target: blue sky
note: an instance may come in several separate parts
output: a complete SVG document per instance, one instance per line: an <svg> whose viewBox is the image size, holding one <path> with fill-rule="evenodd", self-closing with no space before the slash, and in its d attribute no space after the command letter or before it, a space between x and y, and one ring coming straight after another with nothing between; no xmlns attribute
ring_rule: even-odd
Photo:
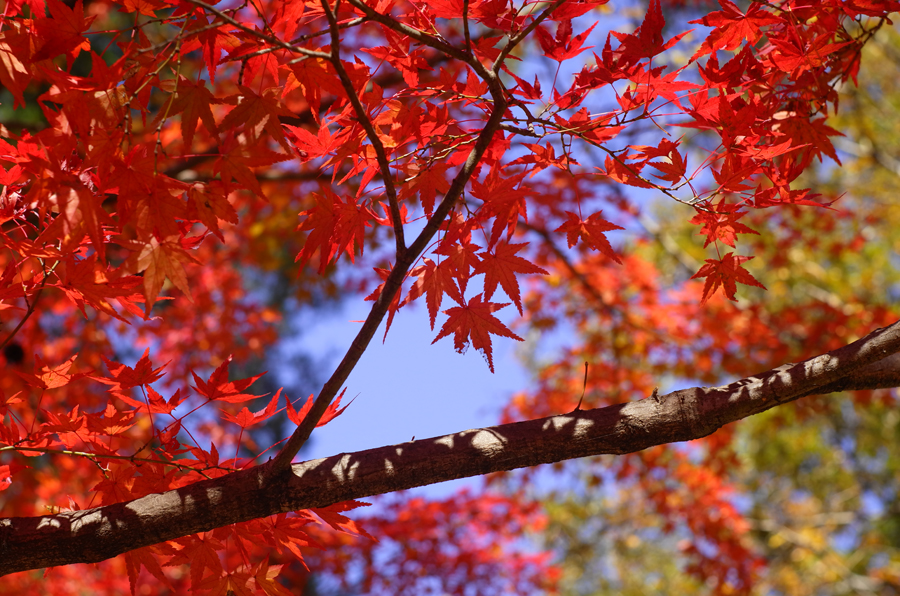
<svg viewBox="0 0 900 596"><path fill-rule="evenodd" d="M496 424L501 409L515 391L526 389L530 374L516 359L515 352L523 343L505 338L494 338L495 375L491 373L480 353L471 348L463 356L454 351L452 337L430 344L439 331L430 329L425 305L412 304L398 312L386 340L382 343L383 325L348 379L344 404L357 395L355 400L342 415L313 433L310 449L303 454L303 458L316 458L388 445L452 433L468 429ZM351 321L364 319L373 304L355 296L346 301L344 308L315 318L303 331L302 336L285 342L285 348L309 351L313 345L316 353L326 355L322 360L322 377L327 376L336 365L362 324ZM472 480L444 484L428 493L434 495L443 494L461 483L472 484ZM516 314L514 306L510 306L497 313L507 322Z"/></svg>

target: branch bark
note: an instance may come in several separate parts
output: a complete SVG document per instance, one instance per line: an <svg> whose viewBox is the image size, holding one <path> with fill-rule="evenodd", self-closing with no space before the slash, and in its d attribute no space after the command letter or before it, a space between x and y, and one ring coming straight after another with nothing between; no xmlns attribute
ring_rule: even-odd
<svg viewBox="0 0 900 596"><path fill-rule="evenodd" d="M705 437L724 425L805 396L843 390L900 386L900 321L837 350L796 364L790 364L719 387L696 387L603 408L480 429L294 464L290 473L273 477L267 471L273 462L182 488L94 509L34 517L0 519L0 575L42 567L101 561L134 549L247 520L461 478L599 454L626 454L657 445Z"/></svg>

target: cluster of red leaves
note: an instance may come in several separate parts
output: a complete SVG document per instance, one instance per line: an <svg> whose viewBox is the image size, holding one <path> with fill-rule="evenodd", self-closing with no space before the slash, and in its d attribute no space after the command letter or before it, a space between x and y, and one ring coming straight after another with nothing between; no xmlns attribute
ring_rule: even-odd
<svg viewBox="0 0 900 596"><path fill-rule="evenodd" d="M508 304L495 299L500 289L523 314L521 276L548 275L546 290L531 300L532 325L546 324L540 313L565 303L552 292L560 278L574 275L554 240L562 237L595 265L590 286L618 323L635 330L650 316L653 329L687 338L700 319L669 317L654 272L639 258L618 253L608 238L623 205L601 199L596 189L621 184L646 189L691 206L695 222L718 252L693 274L707 280L701 298L681 296L685 313L725 308L711 299L719 289L734 301L738 283L762 286L742 265L752 257L718 250L755 230L737 221L751 210L823 204L817 196L790 186L813 159L836 156L824 118L836 99L835 84L856 76L860 48L898 6L896 1L753 2L746 13L727 0L696 24L711 28L687 65L671 70L664 57L688 32L666 39L660 0L652 0L639 28L598 38L591 14L608 0L513 3L509 0L324 2L301 0L215 6L196 0L63 2L59 0L6 1L0 21L0 82L18 106L39 110L42 126L0 128L0 298L7 366L21 373L0 378L0 442L23 458L3 464L4 514L30 515L70 494L72 508L115 502L179 486L251 464L257 457L221 461L214 443L249 444L245 431L277 415L280 393L257 412L234 406L256 397L245 392L254 378L229 382L225 353L244 363L274 340L279 313L246 288L248 274L287 267L291 257L324 275L373 246L381 284L372 294L371 326L424 296L433 329L446 296L451 302L435 341L452 335L457 351L474 345L493 371L492 335L520 339L494 313ZM135 551L123 559L133 591L141 567L164 583L175 580L160 567L192 559L189 585L194 591L280 594L276 567L254 550L259 545L295 555L316 542L305 529L315 516L301 511ZM191 370L218 366L207 381L193 373L196 396L152 388L162 373L145 353L133 368L114 361L117 348L135 342L171 359L171 383L188 380ZM520 77L512 61L528 54L578 66L570 79ZM702 131L715 141L691 172L685 150L669 131L675 126ZM638 396L651 386L646 371L598 366L608 384L630 383ZM339 533L365 534L345 518L315 513ZM582 167L576 146L597 148L604 162ZM628 137L640 121L664 132L656 139ZM53 469L22 464L55 453ZM308 412L287 402L287 416L295 424ZM189 416L215 402L222 417ZM636 336L631 345L652 353L653 338ZM567 306L573 324L587 324L588 314ZM341 413L335 400L320 423ZM91 379L110 386L106 393L87 386ZM715 370L700 363L695 377ZM547 399L547 412L563 411Z"/></svg>

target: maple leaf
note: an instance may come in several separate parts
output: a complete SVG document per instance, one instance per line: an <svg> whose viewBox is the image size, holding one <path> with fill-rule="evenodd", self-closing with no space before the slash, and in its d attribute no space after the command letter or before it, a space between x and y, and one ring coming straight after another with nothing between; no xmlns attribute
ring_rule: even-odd
<svg viewBox="0 0 900 596"><path fill-rule="evenodd" d="M291 147L284 135L284 130L279 120L279 116L291 116L292 114L283 107L276 96L277 89L269 89L261 95L246 87L240 86L241 94L227 97L221 102L237 104L235 108L230 111L221 122L220 127L224 129L233 129L240 125L246 130L251 131L254 139L259 139L263 130L269 133L286 151L291 152Z"/></svg>
<svg viewBox="0 0 900 596"><path fill-rule="evenodd" d="M616 137L618 133L626 128L625 126L608 125L612 120L613 116L609 115L594 119L591 118L587 108L582 108L567 120L555 114L554 119L560 127L573 130L579 134L585 139L599 146ZM573 161L570 163L577 163Z"/></svg>
<svg viewBox="0 0 900 596"><path fill-rule="evenodd" d="M431 328L433 331L436 318L445 293L460 304L464 304L464 299L454 280L454 274L449 265L450 261L446 260L438 264L424 256L422 265L415 268L409 274L417 278L410 289L406 297L399 306L403 306L425 294Z"/></svg>
<svg viewBox="0 0 900 596"><path fill-rule="evenodd" d="M11 464L0 465L0 491L4 490L10 487L12 483L12 476L23 469L31 468L30 467L16 462L9 463Z"/></svg>
<svg viewBox="0 0 900 596"><path fill-rule="evenodd" d="M513 72L508 73L515 79L518 84L516 89L512 90L513 93L520 95L528 99L537 100L542 100L542 95L540 83L537 75L535 75L535 82L532 84L516 76Z"/></svg>
<svg viewBox="0 0 900 596"><path fill-rule="evenodd" d="M465 4L463 0L429 0L426 4L427 8L437 17L447 19L462 18Z"/></svg>
<svg viewBox="0 0 900 596"><path fill-rule="evenodd" d="M690 223L703 226L700 233L707 236L704 245L705 249L711 242L720 241L734 248L737 234L754 234L759 235L759 233L745 225L738 222L748 212L742 212L736 209L732 210L720 211L726 206L720 205L716 212L702 211L698 210L698 214L691 219Z"/></svg>
<svg viewBox="0 0 900 596"><path fill-rule="evenodd" d="M162 109L157 121L165 114L172 117L181 113L182 132L186 149L192 147L193 138L199 121L202 121L204 126L209 133L214 136L218 136L218 129L210 106L223 102L214 96L204 83L198 84L181 75L178 81L177 94L171 99L167 109Z"/></svg>
<svg viewBox="0 0 900 596"><path fill-rule="evenodd" d="M316 206L299 214L307 218L298 226L297 231L311 231L295 261L303 264L307 263L315 252L320 251L318 273L323 273L330 262L345 251L353 262L357 248L363 253L366 227L371 227L370 220L375 219L375 214L367 207L357 204L351 196L345 202L326 186L323 193L311 193L312 198L316 201Z"/></svg>
<svg viewBox="0 0 900 596"><path fill-rule="evenodd" d="M637 85L631 92L635 107L649 104L658 97L662 97L683 109L681 102L682 97L676 94L680 92L700 88L697 84L677 79L684 69L674 71L664 76L659 76L666 66L651 69L645 73L644 64L639 64L629 79Z"/></svg>
<svg viewBox="0 0 900 596"><path fill-rule="evenodd" d="M147 385L143 388L146 393L146 397L144 402L132 398L127 393L110 389L109 391L113 393L120 399L138 410L146 409L149 414L169 414L182 403L187 397L187 393L183 394L182 390L178 389L168 401L151 386Z"/></svg>
<svg viewBox="0 0 900 596"><path fill-rule="evenodd" d="M572 38L572 28L571 19L559 20L555 39L551 37L544 27L540 25L534 31L545 56L560 63L574 57L593 46L581 47L597 23L595 23L584 32Z"/></svg>
<svg viewBox="0 0 900 596"><path fill-rule="evenodd" d="M309 509L335 530L340 532L358 536L363 536L377 543L377 539L360 527L352 520L340 513L363 507L371 506L371 504L365 502L353 500L349 500L332 504L326 507Z"/></svg>
<svg viewBox="0 0 900 596"><path fill-rule="evenodd" d="M230 132L222 144L223 152L213 165L213 171L221 174L222 181L229 184L233 178L244 187L263 199L266 197L252 168L267 166L290 159L291 155L272 152L260 138L254 138L255 145L248 144L246 139L240 139ZM290 151L290 147L285 139L285 143ZM278 131L283 130L278 125Z"/></svg>
<svg viewBox="0 0 900 596"><path fill-rule="evenodd" d="M156 547L151 546L137 549L128 552L123 555L126 565L126 569L131 588L131 593L136 595L136 586L138 577L142 567L149 571L153 577L157 580L164 586L171 590L172 586L162 569L156 557Z"/></svg>
<svg viewBox="0 0 900 596"><path fill-rule="evenodd" d="M254 574L254 579L257 587L269 596L292 596L292 593L274 579L279 576L283 565L269 565L269 558L267 555L257 568ZM297 3L302 6L302 3Z"/></svg>
<svg viewBox="0 0 900 596"><path fill-rule="evenodd" d="M749 47L757 43L762 36L761 28L766 26L784 23L784 19L763 10L764 4L752 2L746 13L741 12L737 5L729 0L718 0L723 10L710 13L699 20L688 21L692 24L699 24L715 28L707 37L691 58L692 62L703 55L713 53L717 50L734 50L746 41Z"/></svg>
<svg viewBox="0 0 900 596"><path fill-rule="evenodd" d="M600 6L607 4L610 0L576 0L563 3L557 8L553 12L548 18L552 20L570 20L578 17Z"/></svg>
<svg viewBox="0 0 900 596"><path fill-rule="evenodd" d="M198 534L184 537L173 541L180 547L165 565L169 566L183 564L190 564L191 583L193 590L200 586L208 569L212 577L221 577L224 571L219 556L219 551L225 547L221 542L208 534L204 536Z"/></svg>
<svg viewBox="0 0 900 596"><path fill-rule="evenodd" d="M230 382L228 380L228 368L232 360L232 355L222 362L205 383L194 371L190 371L196 383L196 391L211 401L218 400L230 403L238 403L257 398L262 396L243 393L250 385L266 373Z"/></svg>
<svg viewBox="0 0 900 596"><path fill-rule="evenodd" d="M0 31L0 83L14 96L14 108L18 106L25 106L24 92L32 78L32 70L22 61L27 59L29 55L30 38L23 34L17 34L12 30Z"/></svg>
<svg viewBox="0 0 900 596"><path fill-rule="evenodd" d="M640 188L653 188L653 185L647 182L640 177L641 171L646 162L626 164L621 159L617 159L607 154L605 161L605 175L617 182Z"/></svg>
<svg viewBox="0 0 900 596"><path fill-rule="evenodd" d="M449 234L434 252L448 257L442 265L455 279L462 294L466 292L467 284L472 270L478 263L477 251L482 248L480 246L463 240L456 242L449 240Z"/></svg>
<svg viewBox="0 0 900 596"><path fill-rule="evenodd" d="M288 551L293 554L302 565L306 566L301 548L311 546L323 548L301 528L314 521L305 511L300 513L305 515L295 515L279 514L274 519L271 535L277 551L281 553Z"/></svg>
<svg viewBox="0 0 900 596"><path fill-rule="evenodd" d="M431 71L431 67L426 59L422 48L418 48L412 51L409 50L409 38L402 39L399 35L390 30L386 31L389 46L370 47L361 49L377 59L386 61L399 71L409 87L414 88L419 86L419 70Z"/></svg>
<svg viewBox="0 0 900 596"><path fill-rule="evenodd" d="M319 127L316 135L312 134L304 128L287 125L283 125L288 132L288 137L300 158L301 163L323 156L329 153L340 145L339 137L331 135L327 125L323 124Z"/></svg>
<svg viewBox="0 0 900 596"><path fill-rule="evenodd" d="M41 425L43 430L57 435L61 443L70 449L76 448L83 440L82 435L85 429L87 419L85 415L79 411L79 406L76 405L69 413L58 413L48 412L47 415L49 421Z"/></svg>
<svg viewBox="0 0 900 596"><path fill-rule="evenodd" d="M80 378L89 376L91 373L79 373L69 374L69 371L77 356L77 354L55 367L51 367L45 364L38 355L35 355L35 369L39 370L38 374L25 373L18 371L14 371L31 386L43 389L53 389L65 386L71 382Z"/></svg>
<svg viewBox="0 0 900 596"><path fill-rule="evenodd" d="M79 309L86 318L85 301L94 308L124 322L130 322L118 313L107 300L113 298L132 303L144 299L132 290L141 283L140 277L132 276L110 280L102 269L97 266L98 253L94 253L86 259L77 262L68 258L60 283L56 284ZM135 305L132 312L141 312Z"/></svg>
<svg viewBox="0 0 900 596"><path fill-rule="evenodd" d="M477 350L482 352L488 363L490 370L494 372L490 334L511 338L520 341L525 341L506 327L501 321L492 314L510 303L495 303L482 301L482 294L478 294L468 301L467 305L451 308L443 312L449 317L432 344L444 337L454 334L454 347L458 353L464 353L470 343Z"/></svg>
<svg viewBox="0 0 900 596"><path fill-rule="evenodd" d="M754 258L745 256L735 256L731 251L721 259L706 259L706 264L702 266L698 272L693 275L690 279L697 279L706 278L701 303L705 303L716 291L721 286L725 294L731 301L737 301L735 294L737 289L736 283L767 289L745 269L741 264Z"/></svg>
<svg viewBox="0 0 900 596"><path fill-rule="evenodd" d="M336 80L334 69L330 62L321 58L311 58L290 65L293 78L288 80L283 92L285 94L295 87L299 87L303 93L313 115L317 120L323 93L341 97L346 93L339 80Z"/></svg>
<svg viewBox="0 0 900 596"><path fill-rule="evenodd" d="M662 175L652 174L657 178L675 184L679 182L686 172L686 162L677 149L679 142L673 142L667 139L663 138L657 147L647 146L631 146L639 152L628 157L634 159L639 158L662 173ZM648 161L658 157L668 158L669 162L656 162Z"/></svg>
<svg viewBox="0 0 900 596"><path fill-rule="evenodd" d="M330 403L325 412L317 423L316 427L321 427L343 413L350 404L348 404L342 408L339 406L346 389L343 389L339 395ZM311 409L313 404L313 395L311 394L307 399L303 406L299 411L294 408L290 400L287 401L287 411L288 417L295 425L299 426Z"/></svg>
<svg viewBox="0 0 900 596"><path fill-rule="evenodd" d="M134 387L149 385L163 376L163 370L168 363L154 369L149 356L149 349L148 347L133 368L118 362L108 360L105 356L101 355L101 359L103 360L110 372L110 376L106 377L92 374L91 378L104 384L111 386L109 392L121 396L127 391Z"/></svg>
<svg viewBox="0 0 900 596"><path fill-rule="evenodd" d="M220 219L236 225L239 221L237 212L228 199L224 186L218 181L212 181L205 184L195 183L187 191L188 204L185 213L185 218L190 220L199 221L221 240L225 240L218 223Z"/></svg>
<svg viewBox="0 0 900 596"><path fill-rule="evenodd" d="M375 268L376 273L381 277L382 283L370 294L364 299L367 301L376 301L381 295L384 289L387 280L393 267L391 264L391 269ZM386 337L392 324L395 315L401 306L400 301L400 292L398 291L394 296L388 308L388 315L383 341L386 341Z"/></svg>
<svg viewBox="0 0 900 596"><path fill-rule="evenodd" d="M625 229L608 221L601 217L601 212L593 214L587 220L583 220L573 212L565 211L569 219L554 231L558 232L566 231L569 248L575 247L579 238L591 248L600 252L620 263L622 262L606 238L605 233L614 230L622 230Z"/></svg>
<svg viewBox="0 0 900 596"><path fill-rule="evenodd" d="M122 245L134 250L124 266L127 270L135 272L143 271L145 308L148 313L155 302L164 282L167 278L190 299L192 299L183 265L189 262L200 263L186 251L183 246L190 244L190 240L182 238L178 235L173 235L161 242L154 236L147 242L142 243L137 241L120 241Z"/></svg>
<svg viewBox="0 0 900 596"><path fill-rule="evenodd" d="M633 34L623 34L615 31L611 32L621 43L619 52L626 61L633 63L643 58L651 58L671 47L691 31L687 31L676 36L665 42L662 33L666 22L661 10L660 0L651 0L644 21Z"/></svg>
<svg viewBox="0 0 900 596"><path fill-rule="evenodd" d="M527 173L523 172L509 178L502 178L495 168L485 179L483 183L473 179L472 186L472 195L483 201L483 218L496 217L490 235L490 246L495 244L505 229L507 233L507 239L511 238L520 217L528 222L527 214L526 199L532 194L529 188L521 183Z"/></svg>
<svg viewBox="0 0 900 596"><path fill-rule="evenodd" d="M92 16L85 20L82 0L78 0L71 9L59 0L45 0L51 16L47 18L42 17L35 20L35 27L39 36L44 42L38 51L32 56L31 60L37 62L65 54L70 62L82 50L90 50L90 43L82 34L90 25L96 17Z"/></svg>
<svg viewBox="0 0 900 596"><path fill-rule="evenodd" d="M552 166L562 170L567 171L571 165L578 165L577 161L567 155L557 158L555 154L555 150L552 144L545 145L537 144L522 143L523 146L529 149L529 153L510 162L509 165L526 164L534 164L535 167L531 170L529 177L533 177L542 170Z"/></svg>
<svg viewBox="0 0 900 596"><path fill-rule="evenodd" d="M408 198L415 193L419 194L420 201L425 212L431 218L437 195L446 193L450 187L450 182L447 170L451 167L449 163L438 162L424 167L414 165L409 168L407 182L402 188L400 194L401 199Z"/></svg>
<svg viewBox="0 0 900 596"><path fill-rule="evenodd" d="M300 20L306 8L306 3L301 0L285 0L277 5L273 22L273 27L281 30L282 39L293 40L293 36L300 24Z"/></svg>
<svg viewBox="0 0 900 596"><path fill-rule="evenodd" d="M242 408L238 415L233 415L224 410L221 410L223 418L238 425L243 429L264 421L275 414L278 402L280 398L281 389L279 389L270 401L266 407L256 412L250 412L247 407Z"/></svg>
<svg viewBox="0 0 900 596"><path fill-rule="evenodd" d="M106 236L103 229L104 225L112 224L112 220L102 207L103 199L79 184L77 188L70 186L60 186L54 198L60 214L42 232L40 238L42 242L55 237L61 239L63 248L79 246L86 233L91 240L93 247L102 261L105 257Z"/></svg>
<svg viewBox="0 0 900 596"><path fill-rule="evenodd" d="M131 410L123 412L118 410L112 403L108 403L102 415L103 416L91 415L87 417L88 428L92 433L110 436L116 436L133 427L136 423L135 417L137 412Z"/></svg>
<svg viewBox="0 0 900 596"><path fill-rule="evenodd" d="M123 5L127 10L129 12L137 12L141 14L152 18L157 16L155 11L161 10L167 7L167 4L159 0L123 0Z"/></svg>
<svg viewBox="0 0 900 596"><path fill-rule="evenodd" d="M520 314L523 314L519 287L516 274L539 274L548 275L547 271L525 259L516 255L529 244L509 244L505 242L499 242L494 248L493 252L485 251L479 254L482 260L474 267L474 274L485 273L484 288L484 299L489 301L499 284L516 306Z"/></svg>

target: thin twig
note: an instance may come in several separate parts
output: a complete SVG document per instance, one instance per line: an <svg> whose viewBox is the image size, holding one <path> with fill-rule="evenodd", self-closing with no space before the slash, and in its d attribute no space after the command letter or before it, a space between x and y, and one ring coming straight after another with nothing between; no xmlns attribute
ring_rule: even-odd
<svg viewBox="0 0 900 596"><path fill-rule="evenodd" d="M330 25L331 35L331 49L330 60L336 71L343 87L356 114L358 121L364 130L375 152L377 161L382 174L386 195L388 199L395 239L397 258L401 258L406 251L406 247L399 203L384 145L381 141L340 59L340 42L339 31L336 16L332 11L327 0L321 0L322 6Z"/></svg>
<svg viewBox="0 0 900 596"><path fill-rule="evenodd" d="M322 52L311 50L285 42L279 39L256 30L241 23L213 6L199 0L187 0L193 4L211 12L229 24L247 33L276 46L294 53L298 53L313 57L330 59L330 55Z"/></svg>

